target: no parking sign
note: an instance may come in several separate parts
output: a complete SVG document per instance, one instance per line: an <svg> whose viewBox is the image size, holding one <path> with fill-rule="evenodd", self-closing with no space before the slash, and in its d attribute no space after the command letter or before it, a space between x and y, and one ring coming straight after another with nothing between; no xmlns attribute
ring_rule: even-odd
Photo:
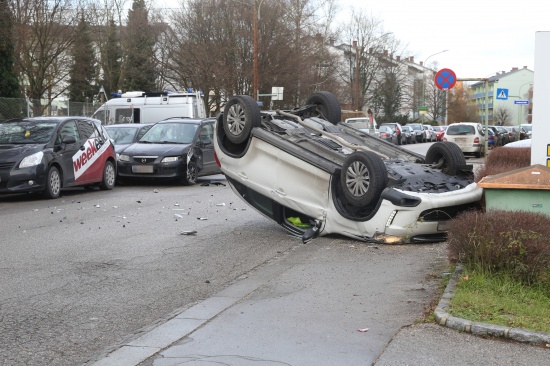
<svg viewBox="0 0 550 366"><path fill-rule="evenodd" d="M438 89L443 90L447 90L453 88L455 85L457 80L456 75L452 70L446 68L440 70L435 74L434 81Z"/></svg>

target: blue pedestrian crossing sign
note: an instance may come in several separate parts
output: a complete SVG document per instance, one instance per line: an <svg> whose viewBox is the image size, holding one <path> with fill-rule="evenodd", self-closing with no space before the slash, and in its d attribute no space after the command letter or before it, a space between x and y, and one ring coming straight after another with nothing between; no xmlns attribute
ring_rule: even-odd
<svg viewBox="0 0 550 366"><path fill-rule="evenodd" d="M501 88L497 88L497 92L496 99L503 100L507 100L508 98L508 89Z"/></svg>

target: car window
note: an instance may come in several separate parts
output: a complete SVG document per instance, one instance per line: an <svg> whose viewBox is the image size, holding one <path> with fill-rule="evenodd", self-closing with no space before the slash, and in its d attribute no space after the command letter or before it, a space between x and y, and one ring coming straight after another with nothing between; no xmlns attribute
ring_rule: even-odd
<svg viewBox="0 0 550 366"><path fill-rule="evenodd" d="M474 126L470 125L452 125L448 127L446 131L447 135L475 135L475 130Z"/></svg>
<svg viewBox="0 0 550 366"><path fill-rule="evenodd" d="M136 139L136 140L140 140L145 134L152 126L152 125L150 126L145 126L141 128Z"/></svg>
<svg viewBox="0 0 550 366"><path fill-rule="evenodd" d="M143 137L139 142L154 143L191 143L195 136L198 126L197 124L179 123L161 123L153 126Z"/></svg>
<svg viewBox="0 0 550 366"><path fill-rule="evenodd" d="M130 144L134 141L134 137L136 134L138 127L111 127L107 129L110 137L116 145L123 144Z"/></svg>
<svg viewBox="0 0 550 366"><path fill-rule="evenodd" d="M83 139L94 139L100 137L99 133L94 125L92 121L84 121L80 120L76 122L78 126Z"/></svg>
<svg viewBox="0 0 550 366"><path fill-rule="evenodd" d="M77 142L80 138L76 123L75 121L68 121L62 125L60 129L56 140L56 144L60 144L65 137L74 137Z"/></svg>
<svg viewBox="0 0 550 366"><path fill-rule="evenodd" d="M0 143L6 144L11 143L21 144L22 143L28 143L32 144L37 143L46 143L51 140L56 127L55 123L42 122L38 123L31 123L23 121L17 122L0 123Z"/></svg>
<svg viewBox="0 0 550 366"><path fill-rule="evenodd" d="M208 125L204 125L201 129L200 136L201 142L205 143L207 142L211 143L213 139L213 126L210 124L206 124Z"/></svg>

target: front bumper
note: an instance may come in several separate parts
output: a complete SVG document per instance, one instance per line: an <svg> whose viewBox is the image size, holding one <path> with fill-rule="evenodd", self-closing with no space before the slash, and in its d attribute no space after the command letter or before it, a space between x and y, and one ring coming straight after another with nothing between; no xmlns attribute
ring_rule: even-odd
<svg viewBox="0 0 550 366"><path fill-rule="evenodd" d="M187 165L185 161L181 160L180 161L167 163L162 163L158 162L145 164L141 164L133 162L125 162L117 161L117 174L119 177L132 178L132 177L139 178L163 178L172 179L185 177L187 173Z"/></svg>
<svg viewBox="0 0 550 366"><path fill-rule="evenodd" d="M46 175L46 170L43 164L40 164L35 166L21 169L17 168L14 168L10 170L0 170L0 193L14 193L23 192L40 191L45 189Z"/></svg>

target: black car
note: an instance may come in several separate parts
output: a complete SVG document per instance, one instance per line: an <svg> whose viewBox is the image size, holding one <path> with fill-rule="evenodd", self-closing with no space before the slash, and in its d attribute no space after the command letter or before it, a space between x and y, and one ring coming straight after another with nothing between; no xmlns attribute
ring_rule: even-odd
<svg viewBox="0 0 550 366"><path fill-rule="evenodd" d="M126 148L118 157L118 178L125 180L129 178L150 178L175 179L186 185L195 184L198 176L217 174L221 172L215 161L213 141L213 136L215 119L169 118L153 125L140 140Z"/></svg>
<svg viewBox="0 0 550 366"><path fill-rule="evenodd" d="M44 198L58 198L62 188L74 186L92 187L97 185L102 189L110 190L114 187L116 174L116 163L114 146L99 120L82 117L33 117L0 122L0 193L42 192Z"/></svg>

